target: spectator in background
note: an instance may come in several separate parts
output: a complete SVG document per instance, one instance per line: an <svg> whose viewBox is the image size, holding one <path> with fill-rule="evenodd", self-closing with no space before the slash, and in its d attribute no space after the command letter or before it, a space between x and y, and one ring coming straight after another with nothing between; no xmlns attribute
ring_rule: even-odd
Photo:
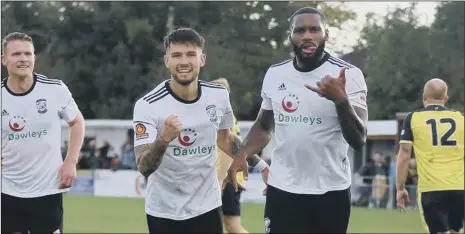
<svg viewBox="0 0 465 234"><path fill-rule="evenodd" d="M99 158L98 159L99 168L106 169L110 169L111 165L112 157L113 156L112 153L113 148L112 147L107 140L103 140L103 145L99 148L97 154L95 155Z"/></svg>
<svg viewBox="0 0 465 234"><path fill-rule="evenodd" d="M376 152L373 157L373 161L368 162L366 165L361 168L360 174L363 178L364 185L361 189L362 196L358 203L364 203L362 199L367 198L371 205L377 207L381 207L381 200L384 198L387 187L387 182L386 178L388 174L388 169L384 162L384 158L382 154L378 152Z"/></svg>
<svg viewBox="0 0 465 234"><path fill-rule="evenodd" d="M94 165L96 162L96 154L95 156L96 150L96 141L94 140L90 140L87 145L82 151L80 155L80 159L78 163L79 170L80 169L88 169L95 168Z"/></svg>
<svg viewBox="0 0 465 234"><path fill-rule="evenodd" d="M382 154L378 152L374 154L374 172L375 172L372 184L372 201L374 202L374 206L379 208L384 197L388 187L387 182L388 169L387 168L385 163L384 162L384 158Z"/></svg>
<svg viewBox="0 0 465 234"><path fill-rule="evenodd" d="M408 204L412 207L411 208L415 209L417 204L416 199L417 195L416 191L417 187L418 177L417 171L416 162L415 158L411 158L409 163L408 174L406 182L406 188L409 194L410 203Z"/></svg>
<svg viewBox="0 0 465 234"><path fill-rule="evenodd" d="M389 168L389 183L390 191L391 191L393 195L397 194L396 187L396 170L397 158L397 154L393 155L391 161ZM395 197L393 197L392 202L392 208L396 208L397 206Z"/></svg>
<svg viewBox="0 0 465 234"><path fill-rule="evenodd" d="M137 168L136 160L135 155L134 149L131 138L128 136L126 136L125 140L122 146L121 147L121 157L118 158L119 166L120 169L125 169L136 170Z"/></svg>

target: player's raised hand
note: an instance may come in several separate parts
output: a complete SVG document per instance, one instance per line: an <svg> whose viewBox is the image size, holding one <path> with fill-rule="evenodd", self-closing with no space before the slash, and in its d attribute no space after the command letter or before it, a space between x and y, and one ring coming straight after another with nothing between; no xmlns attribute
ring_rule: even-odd
<svg viewBox="0 0 465 234"><path fill-rule="evenodd" d="M397 202L397 207L402 211L406 211L405 202L410 204L409 195L406 189L404 188L405 189L399 190L398 189L397 194L396 198Z"/></svg>
<svg viewBox="0 0 465 234"><path fill-rule="evenodd" d="M163 141L170 142L176 138L180 133L182 129L182 124L179 120L177 116L173 115L171 115L166 118L164 122L164 126L161 132L160 137Z"/></svg>
<svg viewBox="0 0 465 234"><path fill-rule="evenodd" d="M346 80L345 75L346 68L342 68L340 71L339 76L336 78L327 75L319 81L315 83L317 87L306 84L305 87L310 90L317 93L322 97L324 97L332 101L337 103L345 101L347 99L347 95L345 89Z"/></svg>
<svg viewBox="0 0 465 234"><path fill-rule="evenodd" d="M237 182L237 173L239 172L243 172L243 174L244 180L248 180L248 164L246 159L246 155L240 155L238 154L234 159L228 171L228 173L227 178L228 182L232 184L236 192L240 189L245 190L245 188L238 183Z"/></svg>
<svg viewBox="0 0 465 234"><path fill-rule="evenodd" d="M60 168L59 175L60 173L60 189L69 188L73 186L76 176L76 164L68 161L65 160Z"/></svg>

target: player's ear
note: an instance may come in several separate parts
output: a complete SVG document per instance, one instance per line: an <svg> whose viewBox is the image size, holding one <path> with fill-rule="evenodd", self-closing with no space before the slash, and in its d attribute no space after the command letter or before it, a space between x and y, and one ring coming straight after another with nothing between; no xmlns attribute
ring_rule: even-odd
<svg viewBox="0 0 465 234"><path fill-rule="evenodd" d="M164 58L164 62L166 67L169 68L168 61L168 57L165 53Z"/></svg>
<svg viewBox="0 0 465 234"><path fill-rule="evenodd" d="M447 94L444 99L444 103L445 105L448 101L449 97Z"/></svg>
<svg viewBox="0 0 465 234"><path fill-rule="evenodd" d="M325 36L324 40L327 41L328 41L329 37L329 31L326 27L325 32Z"/></svg>
<svg viewBox="0 0 465 234"><path fill-rule="evenodd" d="M201 56L201 62L200 67L203 67L206 63L206 56L207 55L203 54Z"/></svg>
<svg viewBox="0 0 465 234"><path fill-rule="evenodd" d="M2 53L1 58L1 62L3 66L6 66L6 59L4 55Z"/></svg>

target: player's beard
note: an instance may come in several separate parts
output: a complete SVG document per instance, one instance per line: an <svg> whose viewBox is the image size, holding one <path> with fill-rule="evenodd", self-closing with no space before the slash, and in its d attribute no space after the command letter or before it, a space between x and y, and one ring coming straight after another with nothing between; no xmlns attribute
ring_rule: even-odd
<svg viewBox="0 0 465 234"><path fill-rule="evenodd" d="M196 78L197 74L192 74L192 77L189 79L183 79L179 78L178 74L172 74L173 79L178 83L183 86L188 86L193 82L197 79Z"/></svg>
<svg viewBox="0 0 465 234"><path fill-rule="evenodd" d="M319 44L315 52L311 55L307 57L304 57L302 53L302 47L300 46L298 46L294 43L292 43L293 47L293 50L296 56L303 64L310 65L316 64L321 59L325 49L325 41L324 41L320 44Z"/></svg>

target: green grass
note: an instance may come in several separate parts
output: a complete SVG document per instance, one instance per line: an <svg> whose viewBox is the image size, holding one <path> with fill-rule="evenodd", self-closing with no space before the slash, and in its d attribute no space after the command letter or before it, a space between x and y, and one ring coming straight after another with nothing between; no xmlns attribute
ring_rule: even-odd
<svg viewBox="0 0 465 234"><path fill-rule="evenodd" d="M146 220L144 210L144 201L140 199L95 197L87 196L66 195L64 202L65 215L64 222L64 229L65 233L80 233L84 232L91 233L147 233ZM417 233L424 232L421 225L419 214L415 212L400 213L399 211L392 210L353 208L349 228L349 232L354 233ZM263 233L263 204L243 204L242 209L242 223L247 230L252 233Z"/></svg>

